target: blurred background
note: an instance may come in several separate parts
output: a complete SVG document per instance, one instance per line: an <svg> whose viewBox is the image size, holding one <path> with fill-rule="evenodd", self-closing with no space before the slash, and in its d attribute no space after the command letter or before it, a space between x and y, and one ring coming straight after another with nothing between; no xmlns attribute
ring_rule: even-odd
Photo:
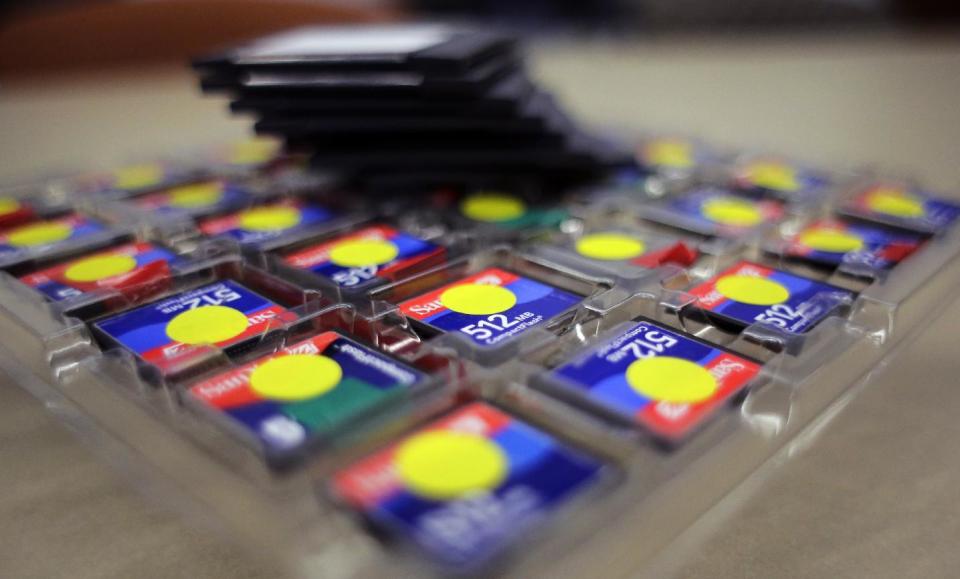
<svg viewBox="0 0 960 579"><path fill-rule="evenodd" d="M0 78L5 79L87 68L184 61L188 57L233 42L299 24L314 22L363 22L433 18L468 19L539 36L573 35L629 38L662 36L666 34L767 35L786 31L842 34L870 30L920 30L948 28L960 20L960 4L933 0L539 0L190 0L15 0L4 3L2 29L0 33Z"/></svg>
<svg viewBox="0 0 960 579"><path fill-rule="evenodd" d="M722 146L770 149L831 167L880 163L894 173L924 173L934 187L953 188L958 179L952 152L960 126L954 100L959 88L960 4L927 0L68 0L15 0L0 7L0 120L5 131L0 143L0 182L29 180L39 174L59 174L125 163L191 146L203 146L249 134L250 118L231 119L217 98L201 98L186 63L190 58L264 34L303 24L433 20L467 21L520 33L529 47L532 72L586 123L700 136ZM96 146L77 147L95 136Z"/></svg>

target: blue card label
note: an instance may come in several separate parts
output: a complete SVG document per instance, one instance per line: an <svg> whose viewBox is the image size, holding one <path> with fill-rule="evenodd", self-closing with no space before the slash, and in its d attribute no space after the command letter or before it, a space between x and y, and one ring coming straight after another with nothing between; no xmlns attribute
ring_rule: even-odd
<svg viewBox="0 0 960 579"><path fill-rule="evenodd" d="M353 422L359 416L383 404L399 393L408 391L427 379L424 374L335 332L330 331L292 345L278 352L205 380L190 388L189 396L213 411L222 415L258 439L268 455L279 455L300 449L312 439L328 434Z"/></svg>
<svg viewBox="0 0 960 579"><path fill-rule="evenodd" d="M781 219L784 214L783 204L774 200L758 200L736 195L722 189L707 187L675 197L666 203L665 209L671 220L671 224L702 234L732 236L742 235L752 229Z"/></svg>
<svg viewBox="0 0 960 579"><path fill-rule="evenodd" d="M161 215L178 216L191 216L206 215L224 211L230 208L240 205L249 200L249 194L239 186L220 180L212 180L192 183L138 197L132 202L138 207Z"/></svg>
<svg viewBox="0 0 960 579"><path fill-rule="evenodd" d="M40 270L20 278L21 282L37 290L53 301L59 301L76 298L95 290L115 290L125 295L138 295L141 288L148 286L156 287L156 283L170 278L171 272L170 266L178 257L170 251L147 242L138 242L127 244Z"/></svg>
<svg viewBox="0 0 960 579"><path fill-rule="evenodd" d="M335 215L329 210L317 204L296 200L263 205L224 216L207 219L199 224L201 232L207 236L232 238L242 245L258 246L265 243L304 231L331 221Z"/></svg>
<svg viewBox="0 0 960 579"><path fill-rule="evenodd" d="M741 261L717 276L691 289L690 293L698 298L698 305L702 309L744 326L759 322L771 325L791 333L802 333L809 330L834 311L838 304L856 297L853 292L782 271L769 268L751 262Z"/></svg>
<svg viewBox="0 0 960 579"><path fill-rule="evenodd" d="M163 368L197 346L208 345L227 347L255 337L285 321L292 315L288 310L231 280L227 280L206 285L117 315L94 324L99 330L146 361Z"/></svg>
<svg viewBox="0 0 960 579"><path fill-rule="evenodd" d="M547 382L603 410L642 427L654 434L672 441L683 437L714 413L719 405L744 388L760 372L760 366L754 362L712 346L678 331L644 320L637 323L591 350L558 367L546 375Z"/></svg>
<svg viewBox="0 0 960 579"><path fill-rule="evenodd" d="M18 254L36 251L53 251L61 248L65 249L76 243L100 233L107 231L106 227L100 223L77 214L73 214L61 218L34 222L12 228L0 234L0 258L12 257Z"/></svg>
<svg viewBox="0 0 960 579"><path fill-rule="evenodd" d="M843 211L850 215L924 233L935 233L949 226L960 217L960 205L933 197L924 192L914 190L898 185L877 184L859 193L843 207Z"/></svg>
<svg viewBox="0 0 960 579"><path fill-rule="evenodd" d="M383 224L375 224L301 249L284 256L283 260L294 267L309 270L332 281L342 288L358 289L369 285L376 280L392 280L415 267L438 263L445 252L443 248Z"/></svg>
<svg viewBox="0 0 960 579"><path fill-rule="evenodd" d="M916 235L896 232L876 226L848 222L836 219L822 219L810 224L789 240L786 250L787 254L796 257L801 257L814 262L837 266L843 264L860 265L875 269L887 269L909 256L922 244L922 238Z"/></svg>
<svg viewBox="0 0 960 579"><path fill-rule="evenodd" d="M489 559L548 516L597 482L604 468L602 463L561 443L549 435L489 405L474 403L428 425L397 443L337 473L332 484L333 492L376 524L415 543L432 559L447 566L468 570Z"/></svg>
<svg viewBox="0 0 960 579"><path fill-rule="evenodd" d="M582 297L548 285L498 268L490 268L401 303L399 308L406 315L445 332L458 332L466 335L479 346L493 346L532 328L542 325L558 315L568 311L582 301Z"/></svg>
<svg viewBox="0 0 960 579"><path fill-rule="evenodd" d="M755 158L743 163L736 168L734 179L736 186L742 190L764 194L770 194L777 197L789 199L803 195L828 186L829 182L824 176L780 159L772 158Z"/></svg>

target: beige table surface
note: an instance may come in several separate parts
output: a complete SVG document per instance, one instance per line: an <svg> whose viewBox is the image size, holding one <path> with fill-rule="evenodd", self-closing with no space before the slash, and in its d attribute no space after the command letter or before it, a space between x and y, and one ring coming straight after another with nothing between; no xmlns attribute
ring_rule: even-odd
<svg viewBox="0 0 960 579"><path fill-rule="evenodd" d="M726 144L770 148L829 165L874 163L894 171L921 175L929 185L960 195L960 43L943 38L922 40L884 37L804 41L790 39L735 42L667 40L630 46L553 44L536 48L536 71L582 119L613 125L688 133ZM952 304L923 337L907 347L884 374L819 435L812 447L792 459L687 560L680 573L682 577L890 577L956 577L960 572L960 378L960 306ZM192 527L139 495L109 467L96 459L34 401L5 378L0 387L0 578L183 577L213 578L270 577L272 572L211 531ZM15 181L39 173L110 164L166 152L185 144L212 143L243 134L245 124L227 120L222 101L198 98L186 71L167 70L74 79L0 88L0 182Z"/></svg>

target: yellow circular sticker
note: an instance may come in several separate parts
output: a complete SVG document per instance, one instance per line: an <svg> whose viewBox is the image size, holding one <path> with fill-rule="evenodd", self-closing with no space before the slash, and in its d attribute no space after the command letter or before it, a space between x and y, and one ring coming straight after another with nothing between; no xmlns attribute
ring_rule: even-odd
<svg viewBox="0 0 960 579"><path fill-rule="evenodd" d="M519 218L526 212L526 203L521 199L511 195L496 193L481 193L467 197L461 204L461 211L467 217L476 221L491 222L504 222Z"/></svg>
<svg viewBox="0 0 960 579"><path fill-rule="evenodd" d="M137 189L155 185L161 182L164 173L163 167L157 164L142 164L125 167L114 171L114 186L121 189Z"/></svg>
<svg viewBox="0 0 960 579"><path fill-rule="evenodd" d="M517 300L516 295L508 289L500 286L480 284L462 284L446 290L440 296L440 303L448 309L459 313L471 315L486 315L505 311L513 307Z"/></svg>
<svg viewBox="0 0 960 579"><path fill-rule="evenodd" d="M387 264L395 259L399 252L398 247L390 241L379 239L355 239L343 241L334 245L329 254L331 262L342 267L361 267Z"/></svg>
<svg viewBox="0 0 960 579"><path fill-rule="evenodd" d="M646 249L643 241L635 237L622 233L610 232L589 234L582 237L577 241L575 246L578 253L592 259L610 261L625 260L642 255Z"/></svg>
<svg viewBox="0 0 960 579"><path fill-rule="evenodd" d="M0 198L0 216L11 214L20 209L21 205L16 199L8 198Z"/></svg>
<svg viewBox="0 0 960 579"><path fill-rule="evenodd" d="M343 374L341 366L334 360L325 356L314 354L294 354L273 358L256 367L250 377L250 387L256 393L269 399L293 402L304 400L322 395L336 387L341 381Z"/></svg>
<svg viewBox="0 0 960 579"><path fill-rule="evenodd" d="M658 401L680 404L687 404L700 402L709 398L714 394L717 388L716 380L710 372L698 364L684 359L667 356L658 356L634 361L626 369L626 380L630 387L642 396Z"/></svg>
<svg viewBox="0 0 960 579"><path fill-rule="evenodd" d="M73 229L69 224L54 222L41 222L19 227L11 231L7 236L7 242L11 245L18 247L28 247L45 245L65 240L73 233Z"/></svg>
<svg viewBox="0 0 960 579"><path fill-rule="evenodd" d="M746 169L746 175L749 181L757 186L780 191L795 191L800 188L795 169L783 163L777 162L757 162L749 165Z"/></svg>
<svg viewBox="0 0 960 579"><path fill-rule="evenodd" d="M748 227L756 225L762 221L763 215L757 205L752 201L721 197L706 200L701 207L702 214L710 220L720 224L738 227Z"/></svg>
<svg viewBox="0 0 960 579"><path fill-rule="evenodd" d="M867 207L873 211L898 217L911 218L922 217L925 213L922 201L916 197L901 190L889 188L884 188L876 190L869 194L866 203Z"/></svg>
<svg viewBox="0 0 960 579"><path fill-rule="evenodd" d="M743 275L729 275L721 278L716 284L717 291L724 296L734 301L747 304L766 306L781 303L787 300L790 295L788 289L780 283L765 278Z"/></svg>
<svg viewBox="0 0 960 579"><path fill-rule="evenodd" d="M231 148L228 160L231 164L242 165L248 165L264 163L272 159L276 154L279 148L279 143L270 139L260 139L254 138L235 143Z"/></svg>
<svg viewBox="0 0 960 579"><path fill-rule="evenodd" d="M400 445L393 458L398 478L407 489L417 495L434 500L452 500L477 492L495 489L507 476L509 469L509 460L504 451L495 443L480 435L446 430L432 430L415 435Z"/></svg>
<svg viewBox="0 0 960 579"><path fill-rule="evenodd" d="M301 212L295 207L281 205L255 208L245 211L239 216L239 224L242 229L249 231L276 231L290 228L298 224L301 219Z"/></svg>
<svg viewBox="0 0 960 579"><path fill-rule="evenodd" d="M172 189L169 193L169 205L181 208L194 208L210 206L216 203L222 199L224 191L221 183L215 181L210 182L187 185Z"/></svg>
<svg viewBox="0 0 960 579"><path fill-rule="evenodd" d="M248 328L248 320L245 314L235 309L225 306L211 305L200 307L182 312L173 318L166 326L166 334L171 340L185 344L195 345L204 344L216 344L233 338L243 333Z"/></svg>
<svg viewBox="0 0 960 579"><path fill-rule="evenodd" d="M690 143L678 140L672 140L664 139L650 142L644 148L644 154L645 160L648 164L666 167L681 168L687 168L693 165L692 150Z"/></svg>
<svg viewBox="0 0 960 579"><path fill-rule="evenodd" d="M91 257L79 260L67 268L64 273L64 277L68 280L76 282L92 282L112 277L130 272L137 267L137 262L132 256L119 254L111 254Z"/></svg>
<svg viewBox="0 0 960 579"><path fill-rule="evenodd" d="M815 227L803 232L799 237L799 243L814 250L833 253L846 253L860 250L864 245L863 240L858 236L848 232L830 228L820 227Z"/></svg>

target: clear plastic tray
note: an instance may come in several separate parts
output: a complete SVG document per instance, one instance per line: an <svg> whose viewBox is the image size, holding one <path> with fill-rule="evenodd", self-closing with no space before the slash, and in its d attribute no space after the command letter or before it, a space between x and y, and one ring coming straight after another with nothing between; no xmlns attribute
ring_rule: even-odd
<svg viewBox="0 0 960 579"><path fill-rule="evenodd" d="M186 222L177 233L147 217L127 238L171 244L189 258L152 292L94 292L78 302L51 302L17 279L18 269L0 275L0 365L141 487L172 508L215 525L290 575L308 577L416 576L452 572L431 562L412 541L397 539L346 504L330 484L332 476L437 417L480 400L604 465L599 482L548 513L549 520L523 527L486 565L458 571L529 577L575 577L603 571L606 576L665 576L689 547L715 524L726 505L759 481L863 385L953 297L960 278L960 232L955 224L930 235L921 247L891 268L817 267L784 253L784 244L804 223L833 214L855 185L846 177L818 191L825 203L796 203L781 218L734 237L673 220L667 229L652 208L705 183L727 187L744 157L711 157L711 169L648 195L640 177L629 201L622 196L622 181L613 195L594 187L560 200L565 220L531 222L521 236L492 235L489 221L472 228L460 215L445 221L407 213L394 223L457 249L427 269L415 268L357 295L277 265L283 251L377 218L375 209L337 226L284 238L254 250L205 239ZM198 407L184 395L194 384L330 330L426 376L416 388L358 415L283 466L264 459L263 448L229 422ZM644 428L610 415L545 375L567 361L596 350L643 319L760 365L748 386L718 401L692 432L667 444ZM129 352L93 333L88 323L226 276L284 296L293 312L251 339L241 351L201 345L172 372L149 370ZM744 259L852 291L819 311L826 312L800 334L771 323L719 324L690 290ZM492 269L534 282L538 292L567 299L534 324L485 345L483 337L513 327L510 319L456 327L405 315L408 301ZM598 232L638 237L653 251L684 248L660 260L638 263L627 253L610 258L577 243ZM297 194L321 203L330 198L324 189ZM37 253L42 263L77 255L74 249L63 255ZM95 207L100 197L93 193L80 206Z"/></svg>

